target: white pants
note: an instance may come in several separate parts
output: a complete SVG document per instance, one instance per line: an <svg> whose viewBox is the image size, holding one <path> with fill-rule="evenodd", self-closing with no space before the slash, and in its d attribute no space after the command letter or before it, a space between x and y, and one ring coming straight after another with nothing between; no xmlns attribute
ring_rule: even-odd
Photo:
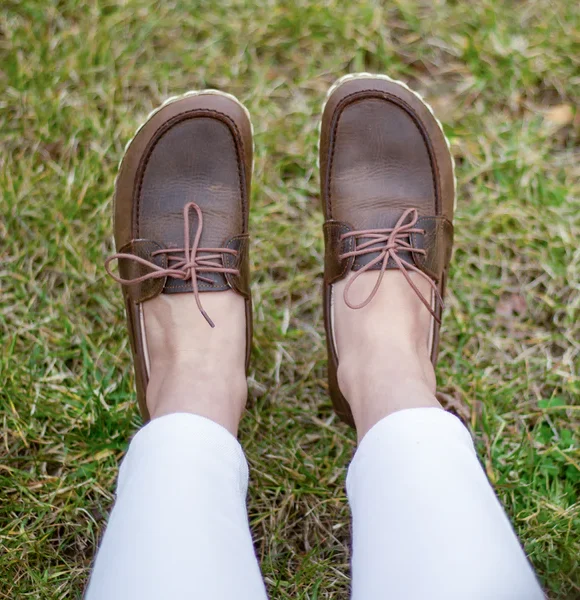
<svg viewBox="0 0 580 600"><path fill-rule="evenodd" d="M352 594L353 600L532 600L544 598L529 563L477 459L469 433L457 418L436 408L416 408L393 413L374 426L362 440L347 474L347 492L353 515ZM240 444L229 432L210 420L190 414L173 414L150 422L134 437L119 473L117 499L94 568L85 600L259 600L267 598L250 535L245 503L249 470Z"/></svg>

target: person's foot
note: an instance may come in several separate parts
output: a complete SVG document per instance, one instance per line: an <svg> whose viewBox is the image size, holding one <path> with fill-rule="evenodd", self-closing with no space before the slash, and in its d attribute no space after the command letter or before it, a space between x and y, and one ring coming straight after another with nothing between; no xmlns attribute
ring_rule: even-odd
<svg viewBox="0 0 580 600"><path fill-rule="evenodd" d="M215 327L211 328L197 308L193 294L161 295L143 304L150 365L149 380L146 395L146 401L150 417L154 418L176 412L190 412L204 416L224 426L235 434L247 399L246 366L246 320L244 298L230 289L218 294L207 294L203 299L204 308L215 322Z"/></svg>
<svg viewBox="0 0 580 600"><path fill-rule="evenodd" d="M454 179L452 159L441 127L423 101L405 86L386 77L365 75L345 77L332 87L323 112L320 144L321 194L326 221L324 227L326 248L324 302L329 361L329 389L336 411L343 420L356 426L359 439L380 419L396 410L427 406L440 407L435 395L434 365L437 357L441 314L446 275L452 249L454 196Z"/></svg>
<svg viewBox="0 0 580 600"><path fill-rule="evenodd" d="M235 434L247 397L246 376L251 340L251 306L248 266L248 215L252 158L252 137L249 116L244 107L231 96L213 91L206 91L171 100L153 113L129 145L118 176L115 195L115 236L117 253L107 260L107 270L122 286L133 353L139 406L145 420L176 412L190 412L212 419ZM115 258L119 264L119 276L112 274L109 265Z"/></svg>

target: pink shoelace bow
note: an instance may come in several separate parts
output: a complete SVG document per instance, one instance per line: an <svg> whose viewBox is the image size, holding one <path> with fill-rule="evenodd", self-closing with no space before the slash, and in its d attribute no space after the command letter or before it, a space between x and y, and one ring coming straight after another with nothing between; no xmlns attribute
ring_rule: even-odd
<svg viewBox="0 0 580 600"><path fill-rule="evenodd" d="M211 327L216 327L202 305L197 280L212 284L212 279L202 276L200 272L239 275L239 269L224 267L223 262L223 254L238 255L237 250L226 248L199 248L203 227L203 216L200 207L194 202L189 202L183 208L184 226L184 248L171 248L158 250L150 254L152 258L166 253L168 261L168 268L163 268L148 260L133 254L123 253L112 254L105 262L105 268L108 274L117 282L124 285L133 285L152 279L171 277L185 281L191 280L193 291L198 309ZM150 272L133 279L124 279L111 272L109 265L112 261L122 259L130 260L151 268ZM197 217L197 223L193 243L189 247L190 233L190 210L195 210ZM200 256L201 252L205 256Z"/></svg>
<svg viewBox="0 0 580 600"><path fill-rule="evenodd" d="M435 294L437 300L443 307L443 301L437 286L432 279L415 265L401 258L397 253L401 250L426 256L426 250L415 248L410 243L410 234L425 234L425 230L414 227L418 220L418 212L414 207L405 210L393 228L359 230L346 233L340 237L340 241L350 238L354 238L356 246L354 250L339 255L339 260L371 254L378 253L378 255L362 267L347 283L344 290L344 301L351 309L359 309L367 306L377 293L390 258L394 261L396 265L432 316L440 323L440 320L431 306L429 300L425 298L412 279L408 271L416 272L428 281ZM381 263L381 268L375 284L371 292L365 300L358 304L353 304L349 299L349 292L352 285L359 276L373 268L377 263ZM356 245L356 241L363 239L368 240ZM410 215L411 217L408 223L404 223Z"/></svg>

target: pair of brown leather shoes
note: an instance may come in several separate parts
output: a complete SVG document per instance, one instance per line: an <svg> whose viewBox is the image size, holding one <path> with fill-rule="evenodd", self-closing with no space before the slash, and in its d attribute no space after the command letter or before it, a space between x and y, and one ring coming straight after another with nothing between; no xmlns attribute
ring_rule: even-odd
<svg viewBox="0 0 580 600"><path fill-rule="evenodd" d="M116 183L114 216L117 253L106 261L107 271L122 285L134 360L138 401L144 419L149 418L145 397L149 370L142 304L160 294L194 293L197 305L211 327L215 325L203 307L203 294L231 289L243 296L246 302L247 358L249 362L252 330L248 220L253 151L252 128L248 111L233 96L209 89L171 99L151 114L127 147ZM372 301L374 292L359 306L349 300L349 289L359 273L377 270L377 290L385 269L400 269L432 315L431 356L436 363L444 288L452 248L455 189L452 158L442 129L429 107L408 87L385 76L362 74L343 77L331 87L323 111L320 138L320 173L325 239L324 310L328 350L329 389L337 414L353 426L352 414L337 382L338 359L333 334L333 284L353 273L344 291L346 304L355 310ZM430 281L432 296L424 299L408 273L416 272ZM119 275L111 273L110 262L118 259Z"/></svg>

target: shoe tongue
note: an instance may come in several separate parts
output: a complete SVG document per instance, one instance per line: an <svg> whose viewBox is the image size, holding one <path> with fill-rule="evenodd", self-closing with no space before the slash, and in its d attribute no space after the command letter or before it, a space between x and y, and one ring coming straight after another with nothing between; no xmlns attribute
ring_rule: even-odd
<svg viewBox="0 0 580 600"><path fill-rule="evenodd" d="M217 291L227 289L228 285L225 274L217 272L210 272L204 271L202 267L198 272L199 274L197 279L198 289L201 292ZM180 279L168 276L162 292L168 294L176 293L193 292L193 285L191 280L184 281ZM183 252L176 252L175 256L183 257ZM199 255L202 259L208 253L201 253ZM221 259L212 262L221 263Z"/></svg>
<svg viewBox="0 0 580 600"><path fill-rule="evenodd" d="M362 219L362 223L357 223L357 230L381 230L392 229L396 226L404 211L407 207L403 208L392 208L384 209L371 215L367 214ZM386 243L377 243L377 252L368 253L357 257L353 266L353 270L358 270L379 256L381 250ZM408 251L398 250L397 255L404 261L413 262L412 254ZM389 258L386 269L392 269L398 268L394 260ZM357 247L369 239L361 237L357 239ZM382 261L378 261L372 268L373 270L382 268ZM411 218L410 215L405 221L406 224Z"/></svg>
<svg viewBox="0 0 580 600"><path fill-rule="evenodd" d="M182 250L174 252L173 255L180 258L185 256L182 248L185 242L191 250L199 225L199 218L194 210L190 210L186 216L183 212L183 208L180 207L165 217L166 227L173 226L172 237L176 241L171 246L179 245ZM221 223L226 220L219 212L206 209L203 214L203 225L199 247L218 247L223 239L221 236L223 227ZM200 268L199 275L211 282L198 278L198 288L200 292L226 288L227 282L223 273L207 272ZM193 283L189 280L184 280L168 276L162 293L180 293L193 291ZM185 216L189 222L189 240L184 240L184 220ZM197 254L201 259L209 254L204 252ZM221 263L221 258L213 262Z"/></svg>

